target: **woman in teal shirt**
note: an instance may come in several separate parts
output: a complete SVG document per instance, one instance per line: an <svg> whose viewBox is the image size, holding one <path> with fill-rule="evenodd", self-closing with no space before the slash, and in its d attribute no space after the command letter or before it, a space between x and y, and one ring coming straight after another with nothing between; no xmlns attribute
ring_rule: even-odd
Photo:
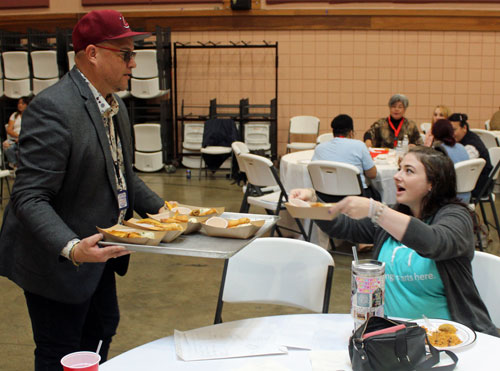
<svg viewBox="0 0 500 371"><path fill-rule="evenodd" d="M474 238L472 218L468 207L456 198L456 177L453 162L442 153L428 147L413 147L402 159L399 172L395 176L397 206L392 209L376 201L361 197L346 197L331 208L332 214L341 213L332 222L316 221L319 226L331 236L359 243L374 243L374 259L386 261L386 290L385 307L387 315L400 317L419 318L424 314L431 318L442 318L454 320L479 331L498 336L498 332L492 322L473 281L471 263L474 253ZM315 197L313 189L296 189L291 192L290 197L310 200Z"/></svg>

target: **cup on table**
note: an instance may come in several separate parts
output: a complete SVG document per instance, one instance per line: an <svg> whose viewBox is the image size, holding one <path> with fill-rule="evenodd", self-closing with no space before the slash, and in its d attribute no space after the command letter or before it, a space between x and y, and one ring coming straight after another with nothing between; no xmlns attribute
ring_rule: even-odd
<svg viewBox="0 0 500 371"><path fill-rule="evenodd" d="M64 371L98 371L99 363L101 359L100 355L94 352L86 351L80 351L78 352L70 353L62 358L61 361Z"/></svg>

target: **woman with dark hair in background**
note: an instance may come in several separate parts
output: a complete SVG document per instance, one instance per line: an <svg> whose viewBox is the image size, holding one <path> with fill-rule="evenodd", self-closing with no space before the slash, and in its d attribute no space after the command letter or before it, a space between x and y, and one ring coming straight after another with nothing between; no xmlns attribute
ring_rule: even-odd
<svg viewBox="0 0 500 371"><path fill-rule="evenodd" d="M401 161L400 170L394 177L397 190L397 204L394 210L379 202L362 197L346 197L331 208L331 214L341 214L332 221L316 221L320 228L331 236L359 243L374 243L374 259L385 262L386 283L385 300L385 314L396 317L421 318L423 314L431 318L441 318L457 321L478 331L498 336L497 330L489 317L488 311L480 297L472 276L471 260L475 256L473 222L468 206L456 199L456 176L453 162L446 155L431 148L419 146L411 148ZM309 201L314 198L314 191L310 189L297 189L291 191L290 197Z"/></svg>
<svg viewBox="0 0 500 371"><path fill-rule="evenodd" d="M469 159L469 155L466 149L461 143L457 143L454 137L454 131L451 122L445 119L440 119L433 124L431 131L434 139L433 148L440 150L450 157L454 164ZM465 193L458 193L457 196L460 200L467 204L470 200L470 191Z"/></svg>
<svg viewBox="0 0 500 371"><path fill-rule="evenodd" d="M454 130L454 136L457 142L461 143L467 151L471 159L476 158L481 158L485 159L486 163L481 173L474 189L472 192L472 197L478 197L480 192L482 191L488 179L489 174L493 168L490 158L488 150L478 135L471 131L470 130L467 120L468 118L466 114L460 113L453 113L449 118Z"/></svg>
<svg viewBox="0 0 500 371"><path fill-rule="evenodd" d="M11 168L16 168L17 166L18 158L17 160L18 142L19 135L21 128L21 123L22 115L32 98L33 97L26 96L19 98L17 105L17 111L13 113L10 117L9 121L6 128L7 135L7 139L3 143L3 147L5 151L5 156L8 163Z"/></svg>

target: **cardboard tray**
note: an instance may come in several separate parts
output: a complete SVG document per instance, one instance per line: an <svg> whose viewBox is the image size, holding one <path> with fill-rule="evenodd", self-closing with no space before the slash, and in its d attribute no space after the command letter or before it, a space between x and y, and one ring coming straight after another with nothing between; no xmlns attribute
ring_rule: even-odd
<svg viewBox="0 0 500 371"><path fill-rule="evenodd" d="M123 225L117 224L113 226L108 228L104 228L96 227L99 232L103 234L105 242L112 242L130 244L144 245L153 246L158 246L164 237L167 231L152 231L155 237L154 239L146 238L128 238L118 237L108 232L111 230L115 230L135 232L141 232L145 229L134 228L125 226Z"/></svg>
<svg viewBox="0 0 500 371"><path fill-rule="evenodd" d="M225 228L215 227L207 225L204 222L202 223L201 232L208 236L215 237L221 237L237 239L247 239L253 236L264 224L266 220L251 220L250 225L242 226L243 227Z"/></svg>
<svg viewBox="0 0 500 371"><path fill-rule="evenodd" d="M295 206L287 202L285 206L290 215L294 218L304 219L327 220L333 220L338 214L331 214L328 212L330 208L335 203L324 203L325 206L317 207L303 207ZM311 201L310 204L314 204Z"/></svg>
<svg viewBox="0 0 500 371"><path fill-rule="evenodd" d="M174 240L182 234L187 227L187 223L177 223L182 226L183 230L181 231L173 230L175 231L161 231L165 233L161 241L166 243L170 242ZM149 227L138 223L139 219L133 218L124 221L124 225L131 227L141 230L155 231L155 229Z"/></svg>
<svg viewBox="0 0 500 371"><path fill-rule="evenodd" d="M189 234L194 233L200 230L201 228L201 223L209 218L209 216L198 217L190 216L189 215L189 219L196 219L196 222L194 222L188 221L187 224L186 228L183 234ZM151 218L160 221L163 219L173 217L175 214L175 212L170 211L158 214L146 214Z"/></svg>

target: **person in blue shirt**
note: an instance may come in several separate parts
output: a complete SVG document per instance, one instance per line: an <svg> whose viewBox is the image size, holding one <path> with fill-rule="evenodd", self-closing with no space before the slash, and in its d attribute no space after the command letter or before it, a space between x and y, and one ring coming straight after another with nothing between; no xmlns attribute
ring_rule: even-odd
<svg viewBox="0 0 500 371"><path fill-rule="evenodd" d="M359 170L363 188L363 196L370 197L380 201L380 195L377 191L367 184L366 178L372 179L376 177L377 171L372 158L366 146L362 141L354 139L353 119L349 115L341 114L333 119L331 123L334 138L327 142L318 145L315 149L312 161L318 160L342 162L356 166ZM327 195L321 194L318 196L324 201L330 201L334 202L338 199L333 199Z"/></svg>

